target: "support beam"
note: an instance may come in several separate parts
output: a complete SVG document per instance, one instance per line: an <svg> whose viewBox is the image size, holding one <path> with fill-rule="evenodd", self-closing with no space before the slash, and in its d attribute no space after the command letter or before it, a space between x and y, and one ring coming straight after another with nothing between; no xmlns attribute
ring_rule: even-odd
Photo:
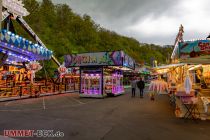
<svg viewBox="0 0 210 140"><path fill-rule="evenodd" d="M1 21L3 21L8 17L10 16L10 12L9 14L7 11L3 11L5 12L2 12L2 16Z"/></svg>
<svg viewBox="0 0 210 140"><path fill-rule="evenodd" d="M21 26L25 29L25 32L26 30L37 43L38 41L38 44L46 48L47 48L44 44L35 33L23 18L19 17L16 18L18 19L16 19ZM59 67L61 65L57 59L56 59L54 55L53 54L52 59Z"/></svg>

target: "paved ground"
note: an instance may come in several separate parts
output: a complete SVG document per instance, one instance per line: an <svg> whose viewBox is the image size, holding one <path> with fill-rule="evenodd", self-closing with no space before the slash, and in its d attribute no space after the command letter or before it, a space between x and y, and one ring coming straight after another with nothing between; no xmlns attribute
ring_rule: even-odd
<svg viewBox="0 0 210 140"><path fill-rule="evenodd" d="M100 99L90 99L84 98L80 99L77 94L66 94L40 98L0 103L0 135L3 135L3 130L14 129L28 129L37 130L44 129L64 132L65 136L60 140L136 140L168 140L166 139L175 140L184 140L188 139L193 140L210 140L210 125L209 121L200 121L196 123L190 120L186 121L176 118L175 117L173 109L169 104L169 100L167 95L158 95L155 102L150 101L147 94L142 100L138 97L134 98L130 98L130 92L128 92L124 95L110 98ZM53 140L59 138L16 138L22 140L27 140L34 139Z"/></svg>

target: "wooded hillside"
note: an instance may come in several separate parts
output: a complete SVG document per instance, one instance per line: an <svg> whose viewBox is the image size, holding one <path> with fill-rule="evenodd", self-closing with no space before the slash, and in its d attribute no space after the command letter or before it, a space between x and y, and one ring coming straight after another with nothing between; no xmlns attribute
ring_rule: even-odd
<svg viewBox="0 0 210 140"><path fill-rule="evenodd" d="M23 0L25 7L30 13L30 15L24 18L32 28L49 49L53 50L54 54L58 60L62 63L63 61L63 55L73 53L77 53L93 51L102 51L123 50L140 63L146 63L150 65L152 59L156 59L160 63L165 63L168 57L170 56L172 49L171 47L162 47L157 45L141 43L135 39L120 35L113 31L111 31L102 27L98 24L93 21L90 16L86 15L79 15L73 12L69 6L65 4L59 4L57 5L53 4L51 0L43 0L42 2L38 2L35 0ZM17 23L14 23L17 34L21 35L31 40L32 40L23 29L20 28ZM53 65L49 62L44 65L48 68L48 71L54 67L49 68L48 66L52 66Z"/></svg>

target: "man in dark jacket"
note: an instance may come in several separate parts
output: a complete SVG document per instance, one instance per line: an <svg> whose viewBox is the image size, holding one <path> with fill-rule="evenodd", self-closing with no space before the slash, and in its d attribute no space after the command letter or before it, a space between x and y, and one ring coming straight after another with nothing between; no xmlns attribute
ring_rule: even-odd
<svg viewBox="0 0 210 140"><path fill-rule="evenodd" d="M143 98L143 91L145 87L145 83L142 79L142 78L139 79L141 80L137 82L137 85L140 91L140 98Z"/></svg>

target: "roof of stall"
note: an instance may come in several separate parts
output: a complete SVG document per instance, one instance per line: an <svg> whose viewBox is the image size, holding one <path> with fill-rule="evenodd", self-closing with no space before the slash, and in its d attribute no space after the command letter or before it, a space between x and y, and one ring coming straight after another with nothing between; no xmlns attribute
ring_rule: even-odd
<svg viewBox="0 0 210 140"><path fill-rule="evenodd" d="M156 69L166 69L170 68L177 67L185 65L185 63L178 63L176 64L172 64L166 65L155 67L153 68Z"/></svg>
<svg viewBox="0 0 210 140"><path fill-rule="evenodd" d="M140 65L135 67L135 72L137 72L143 74L150 74L152 72L152 68L149 66L144 65Z"/></svg>
<svg viewBox="0 0 210 140"><path fill-rule="evenodd" d="M37 60L45 60L50 59L52 55L52 51L45 48L37 44L33 44L32 42L22 37L11 32L6 30L2 30L1 32L0 51L2 53L7 55L7 58L6 63L11 64L9 63L16 62L27 62Z"/></svg>

